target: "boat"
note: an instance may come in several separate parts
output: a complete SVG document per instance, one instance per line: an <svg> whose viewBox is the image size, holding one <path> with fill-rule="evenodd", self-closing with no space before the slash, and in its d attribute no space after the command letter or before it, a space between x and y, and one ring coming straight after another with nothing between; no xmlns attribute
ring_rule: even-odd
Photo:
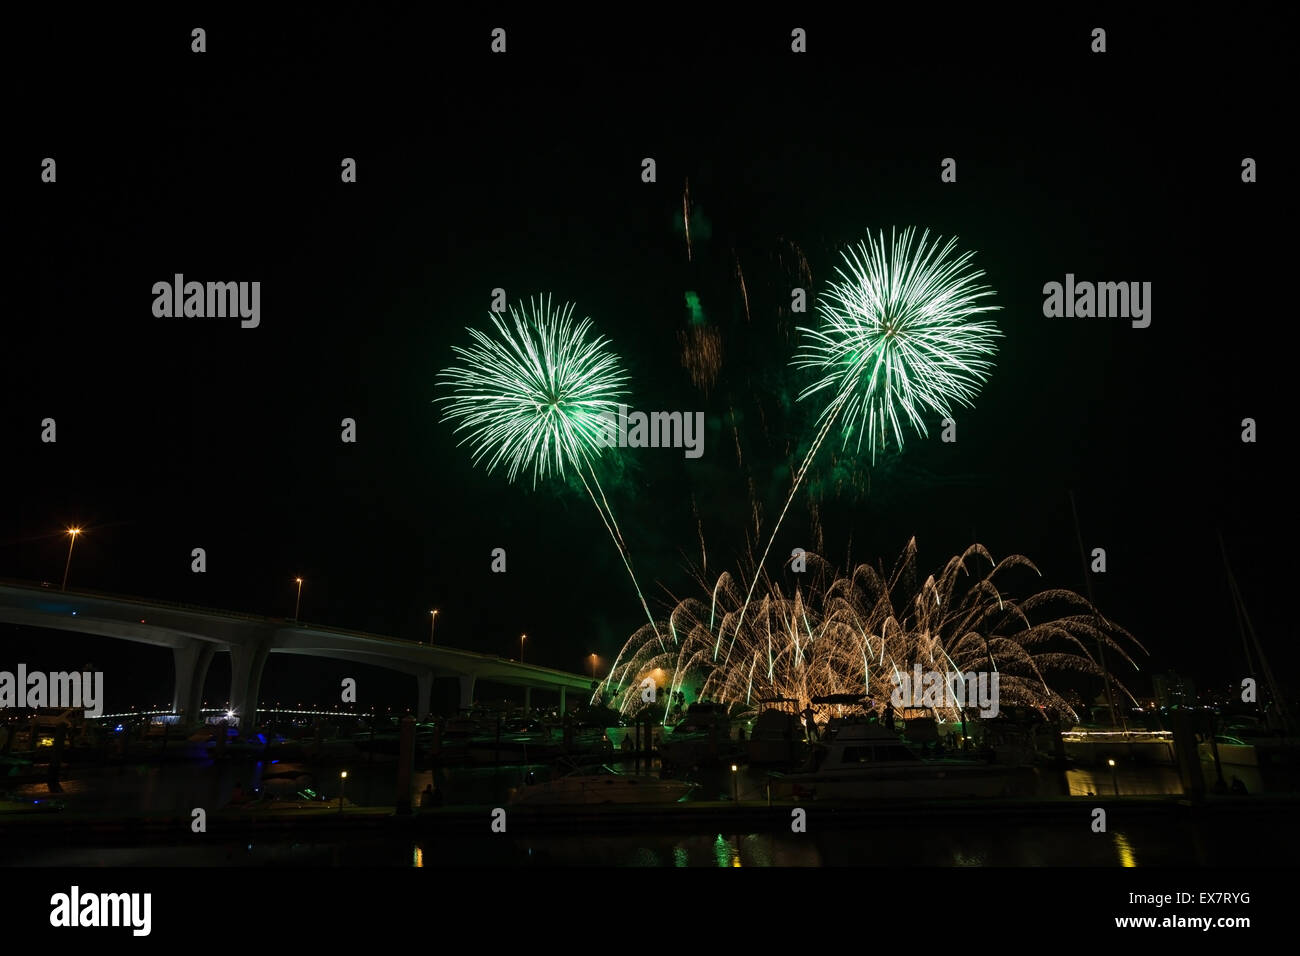
<svg viewBox="0 0 1300 956"><path fill-rule="evenodd" d="M1283 730L1270 730L1264 723L1246 718L1236 718L1227 721L1225 729L1219 740L1220 758L1225 762L1268 769L1282 769L1294 771L1300 764L1300 740L1293 736L1287 736ZM1228 745L1250 748L1248 754L1243 751L1226 751L1226 757L1223 737L1229 737Z"/></svg>
<svg viewBox="0 0 1300 956"><path fill-rule="evenodd" d="M263 767L260 774L260 785L256 790L265 799L286 799L314 784L314 773L303 764L273 761Z"/></svg>
<svg viewBox="0 0 1300 956"><path fill-rule="evenodd" d="M1219 541L1242 642L1247 673L1254 679L1258 673L1261 694L1253 715L1235 715L1227 720L1226 735L1237 738L1240 744L1229 744L1234 749L1231 755L1245 766L1255 766L1271 775L1271 771L1283 771L1287 777L1277 782L1287 789L1291 787L1287 781L1300 766L1300 727L1291 714L1287 696L1277 681L1258 635L1255 630L1230 562L1225 544L1220 533ZM1220 744L1219 760L1224 761L1224 747Z"/></svg>
<svg viewBox="0 0 1300 956"><path fill-rule="evenodd" d="M904 743L895 732L873 721L847 720L831 722L822 741L817 743L805 767L792 773L768 772L771 796L784 799L808 798L833 800L967 798L1013 795L1032 780L1032 771L996 765L986 761L957 757L922 757Z"/></svg>
<svg viewBox="0 0 1300 956"><path fill-rule="evenodd" d="M235 811L256 813L295 810L315 810L323 812L339 812L343 809L353 809L360 806L345 796L328 798L309 787L288 795L259 795L258 799L248 801L232 802L224 809Z"/></svg>
<svg viewBox="0 0 1300 956"><path fill-rule="evenodd" d="M0 793L0 815L8 815L31 814L55 812L65 809L66 805L62 800L43 798L32 798L9 793Z"/></svg>
<svg viewBox="0 0 1300 956"><path fill-rule="evenodd" d="M732 740L730 719L725 705L720 703L697 703L690 704L682 719L660 745L661 760L666 767L681 767L688 768L730 757L738 752L737 744Z"/></svg>
<svg viewBox="0 0 1300 956"><path fill-rule="evenodd" d="M1224 766L1258 768L1258 756L1254 746L1239 738L1228 734L1215 734L1213 745L1209 740L1201 740L1198 744L1198 753L1203 763L1214 763L1217 757L1218 762Z"/></svg>
<svg viewBox="0 0 1300 956"><path fill-rule="evenodd" d="M762 710L755 719L747 746L749 764L756 765L798 767L806 760L808 749L806 727L796 708L797 702L791 698L778 698L759 702L769 706Z"/></svg>
<svg viewBox="0 0 1300 956"><path fill-rule="evenodd" d="M551 728L534 718L514 717L492 722L485 728L480 724L479 732L470 735L464 745L465 753L470 762L478 764L509 764L548 759L559 755L563 750L562 732Z"/></svg>
<svg viewBox="0 0 1300 956"><path fill-rule="evenodd" d="M1154 765L1176 766L1177 762L1172 731L1146 729L1126 730L1107 726L1079 724L1061 732L1066 757L1078 764L1085 766L1104 766L1108 759L1122 754L1127 760Z"/></svg>
<svg viewBox="0 0 1300 956"><path fill-rule="evenodd" d="M0 777L18 776L22 773L31 772L32 760L22 757L12 755L0 754Z"/></svg>
<svg viewBox="0 0 1300 956"><path fill-rule="evenodd" d="M499 710L485 707L464 708L454 717L449 718L439 724L421 726L420 742L440 763L487 762L481 753L471 753L471 747L480 751L485 744L495 740L500 721L507 719ZM426 741L423 727L431 728Z"/></svg>
<svg viewBox="0 0 1300 956"><path fill-rule="evenodd" d="M604 764L593 767L581 767L566 761L560 765L569 767L569 772L545 782L534 783L512 790L509 803L516 805L659 804L681 802L696 785L683 781L661 779L650 774L625 773Z"/></svg>
<svg viewBox="0 0 1300 956"><path fill-rule="evenodd" d="M361 753L392 756L398 755L401 748L402 733L401 726L394 721L390 725L388 729L380 731L365 731L355 734L352 739L354 748ZM436 724L426 723L416 723L414 734L414 745L418 753L432 747L437 731Z"/></svg>

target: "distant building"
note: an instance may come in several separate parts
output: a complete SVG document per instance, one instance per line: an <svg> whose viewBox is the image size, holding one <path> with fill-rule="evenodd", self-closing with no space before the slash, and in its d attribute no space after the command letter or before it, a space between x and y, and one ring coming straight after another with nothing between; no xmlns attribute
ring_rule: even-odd
<svg viewBox="0 0 1300 956"><path fill-rule="evenodd" d="M1157 705L1162 707L1185 706L1194 706L1197 701L1197 692L1195 684L1190 678L1183 677L1171 671L1167 674L1154 675L1153 680L1153 687Z"/></svg>

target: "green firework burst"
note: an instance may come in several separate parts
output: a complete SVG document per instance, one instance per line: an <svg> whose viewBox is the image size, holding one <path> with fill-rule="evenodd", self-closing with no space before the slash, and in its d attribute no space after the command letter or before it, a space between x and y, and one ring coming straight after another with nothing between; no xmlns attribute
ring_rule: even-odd
<svg viewBox="0 0 1300 956"><path fill-rule="evenodd" d="M602 449L607 412L616 414L627 378L604 336L594 335L590 318L575 322L571 303L553 307L549 296L530 299L526 307L510 307L510 319L491 313L495 335L468 328L474 344L469 348L452 347L464 364L440 372L453 393L438 400L446 402L443 420L456 422L456 434L465 434L460 444L470 444L474 465L484 462L489 473L502 464L511 483L522 473L532 471L534 487L551 473L562 476L571 468L588 464Z"/></svg>
<svg viewBox="0 0 1300 956"><path fill-rule="evenodd" d="M446 403L443 420L457 422L456 433L466 433L460 442L471 446L474 465L484 462L488 473L504 464L509 482L531 469L534 487L551 472L558 476L575 475L586 490L619 553L652 629L657 629L632 566L630 553L593 465L600 452L611 444L608 424L617 413L627 376L605 337L593 334L589 317L574 323L572 303L554 307L549 296L529 300L527 307L510 307L510 322L495 312L491 316L494 334L468 328L473 346L452 348L463 364L438 373L452 391L438 400Z"/></svg>
<svg viewBox="0 0 1300 956"><path fill-rule="evenodd" d="M955 406L969 407L988 377L996 350L994 339L1001 334L991 320L979 317L999 307L982 303L993 291L978 282L984 273L970 267L971 252L955 254L956 240L928 242L928 229L914 245L914 230L909 228L885 241L883 233L844 252L844 267L837 270L838 279L818 299L821 328L801 328L804 338L792 364L818 372L821 377L801 393L800 399L827 392L833 397L821 414L819 424L838 417L845 447L856 432L858 450L866 438L872 457L891 440L902 449L904 421L925 436L927 416L952 417Z"/></svg>
<svg viewBox="0 0 1300 956"><path fill-rule="evenodd" d="M841 421L845 447L856 430L859 449L866 434L873 457L892 432L900 450L903 442L900 416L926 435L923 411L951 418L953 404L969 406L988 376L995 349L993 339L1001 334L992 322L978 317L998 307L979 303L993 292L978 283L983 273L970 267L971 252L953 256L956 241L928 243L928 229L913 249L914 230L908 227L899 236L892 231L888 247L882 231L878 241L872 238L844 254L845 266L817 304L823 321L821 329L800 328L804 339L791 365L816 371L823 376L799 394L801 400L823 391L833 396L818 418L818 428L757 566L740 615L741 624L778 530L818 451L837 421Z"/></svg>

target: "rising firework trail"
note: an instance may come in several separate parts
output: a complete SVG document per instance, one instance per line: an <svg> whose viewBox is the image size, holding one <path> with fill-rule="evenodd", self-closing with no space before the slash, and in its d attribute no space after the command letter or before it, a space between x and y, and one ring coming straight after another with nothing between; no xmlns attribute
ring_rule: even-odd
<svg viewBox="0 0 1300 956"><path fill-rule="evenodd" d="M691 209L689 185L688 177L685 182L685 187L683 195L683 225L685 233L686 244L688 255L688 261L692 261L693 255L690 232L690 221Z"/></svg>
<svg viewBox="0 0 1300 956"><path fill-rule="evenodd" d="M821 320L820 328L800 328L803 338L792 364L820 375L799 397L830 396L818 419L818 428L753 576L737 627L741 624L777 532L816 455L837 422L841 423L845 449L856 431L856 451L866 436L872 457L891 440L902 450L904 420L922 435L927 434L923 415L952 418L954 406L970 407L991 370L998 328L980 315L999 307L980 303L993 292L978 282L984 273L970 267L971 252L955 255L956 240L928 242L928 229L913 246L914 230L909 228L885 241L883 232L844 252L844 263L817 305Z"/></svg>
<svg viewBox="0 0 1300 956"><path fill-rule="evenodd" d="M510 307L510 320L491 312L492 333L467 328L473 342L469 348L452 347L463 364L438 373L452 392L435 400L446 403L443 420L456 422L456 433L466 433L459 444L470 444L473 464L485 463L488 474L504 465L510 482L531 470L534 487L549 474L578 476L619 551L651 626L656 626L631 565L628 550L592 464L608 444L608 416L617 414L627 377L604 336L593 335L589 317L574 323L572 303L553 308L550 297L531 299L526 307Z"/></svg>

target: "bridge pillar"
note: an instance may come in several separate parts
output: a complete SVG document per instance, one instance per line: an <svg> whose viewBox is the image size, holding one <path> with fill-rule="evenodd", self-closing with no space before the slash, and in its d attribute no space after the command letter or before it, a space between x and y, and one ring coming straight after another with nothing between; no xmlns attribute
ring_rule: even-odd
<svg viewBox="0 0 1300 956"><path fill-rule="evenodd" d="M424 721L429 718L431 709L431 696L434 678L434 672L430 670L417 675L418 692L417 715L417 720Z"/></svg>
<svg viewBox="0 0 1300 956"><path fill-rule="evenodd" d="M184 722L196 722L201 720L200 712L203 692L210 663L215 653L216 645L207 641L191 640L185 646L173 649L175 672L175 679L172 712L181 715Z"/></svg>
<svg viewBox="0 0 1300 956"><path fill-rule="evenodd" d="M559 710L561 714L566 713L566 688L562 685L559 689Z"/></svg>
<svg viewBox="0 0 1300 956"><path fill-rule="evenodd" d="M468 708L472 706L473 702L475 683L476 679L474 675L463 675L459 677L460 691L460 706L463 708Z"/></svg>
<svg viewBox="0 0 1300 956"><path fill-rule="evenodd" d="M241 736L248 736L256 732L256 716L262 675L270 647L269 641L258 640L243 644L229 644L232 674L231 705L239 719L239 731Z"/></svg>

